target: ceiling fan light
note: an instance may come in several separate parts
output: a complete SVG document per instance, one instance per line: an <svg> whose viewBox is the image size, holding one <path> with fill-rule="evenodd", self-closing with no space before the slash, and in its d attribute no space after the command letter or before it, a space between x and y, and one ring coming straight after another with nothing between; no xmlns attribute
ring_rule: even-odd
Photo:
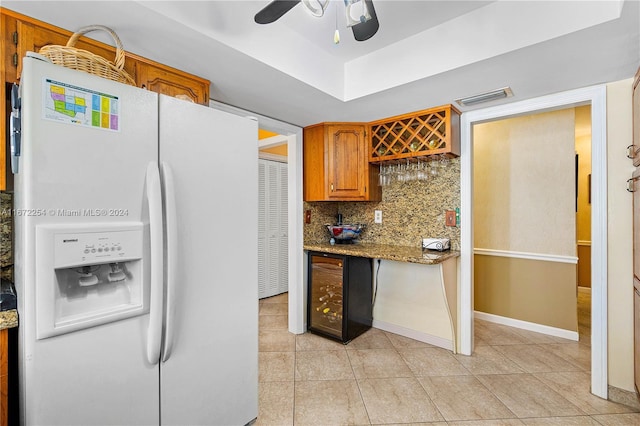
<svg viewBox="0 0 640 426"><path fill-rule="evenodd" d="M322 17L329 3L329 0L300 0L305 7L305 8L309 13L315 17Z"/></svg>
<svg viewBox="0 0 640 426"><path fill-rule="evenodd" d="M346 7L346 15L347 27L351 27L358 24L366 22L372 18L365 1L363 0L344 0Z"/></svg>

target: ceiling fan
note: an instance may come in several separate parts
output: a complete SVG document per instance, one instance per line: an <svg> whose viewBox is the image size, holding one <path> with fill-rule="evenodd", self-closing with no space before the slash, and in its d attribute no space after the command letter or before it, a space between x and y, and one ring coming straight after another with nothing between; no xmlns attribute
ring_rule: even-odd
<svg viewBox="0 0 640 426"><path fill-rule="evenodd" d="M372 0L344 0L346 9L347 23L352 29L355 40L360 41L364 41L372 37L379 30L379 24ZM298 4L302 3L312 15L318 17L322 16L329 2L328 0L274 0L257 13L254 18L255 22L259 24L268 24L276 21Z"/></svg>

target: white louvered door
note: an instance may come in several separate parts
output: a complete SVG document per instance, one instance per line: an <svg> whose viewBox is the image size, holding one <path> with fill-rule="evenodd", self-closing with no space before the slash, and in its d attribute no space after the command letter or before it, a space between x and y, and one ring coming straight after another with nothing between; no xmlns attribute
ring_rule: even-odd
<svg viewBox="0 0 640 426"><path fill-rule="evenodd" d="M278 162L260 159L259 164L259 240L258 244L259 250L259 298L269 297L288 291L288 251L287 164Z"/></svg>

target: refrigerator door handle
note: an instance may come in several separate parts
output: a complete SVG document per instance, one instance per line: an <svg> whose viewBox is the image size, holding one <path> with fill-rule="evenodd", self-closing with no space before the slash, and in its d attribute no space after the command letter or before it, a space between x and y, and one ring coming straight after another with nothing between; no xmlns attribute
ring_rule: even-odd
<svg viewBox="0 0 640 426"><path fill-rule="evenodd" d="M160 356L162 336L163 286L163 229L162 206L162 192L158 166L157 162L153 161L147 166L146 177L146 187L149 206L150 242L150 296L149 308L150 314L148 330L147 351L147 359L150 364L154 365L159 362Z"/></svg>
<svg viewBox="0 0 640 426"><path fill-rule="evenodd" d="M164 200L166 231L166 297L166 308L165 325L164 346L162 356L162 362L167 361L171 355L173 344L175 304L175 298L177 266L177 220L175 196L175 189L172 168L165 162L161 162L161 175L164 186Z"/></svg>

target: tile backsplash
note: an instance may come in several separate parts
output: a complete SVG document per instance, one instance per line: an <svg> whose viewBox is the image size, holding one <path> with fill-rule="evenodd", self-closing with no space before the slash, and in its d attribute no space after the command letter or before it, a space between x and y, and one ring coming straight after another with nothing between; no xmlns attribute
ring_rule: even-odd
<svg viewBox="0 0 640 426"><path fill-rule="evenodd" d="M314 242L326 242L330 237L324 224L335 224L337 213L343 214L343 224L362 223L367 225L360 237L360 242L367 243L420 247L422 238L450 238L452 250L460 250L460 227L445 227L445 211L452 210L460 206L460 163L459 158L447 160L447 166L436 176L426 181L396 182L383 188L382 201L378 202L305 202L303 209L311 211L311 224L304 224L304 241L309 243ZM382 210L382 224L374 223L374 210Z"/></svg>

